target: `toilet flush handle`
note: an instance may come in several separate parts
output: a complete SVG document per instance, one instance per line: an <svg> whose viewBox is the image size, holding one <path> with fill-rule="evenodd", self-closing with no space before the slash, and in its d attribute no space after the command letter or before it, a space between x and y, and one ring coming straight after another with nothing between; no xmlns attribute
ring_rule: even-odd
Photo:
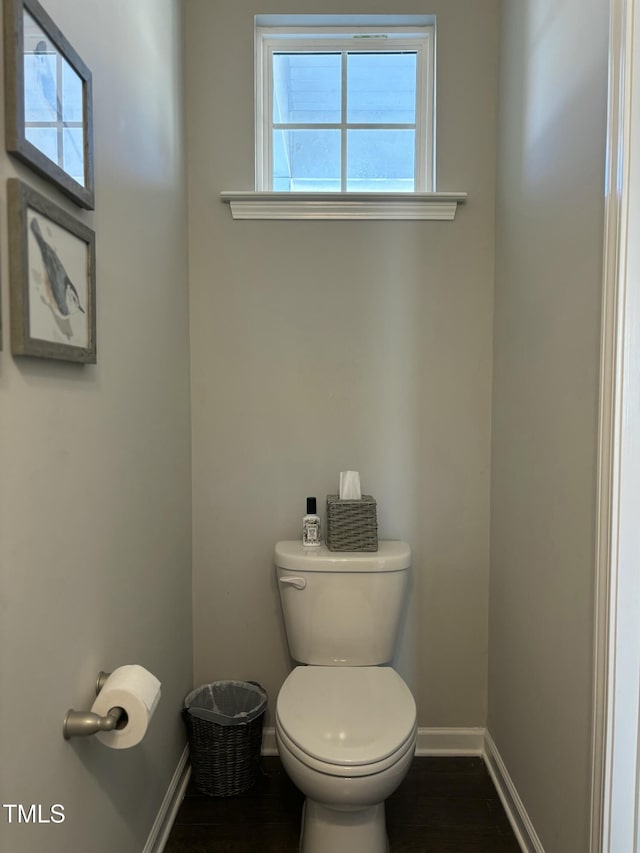
<svg viewBox="0 0 640 853"><path fill-rule="evenodd" d="M292 586L296 588L301 590L305 588L307 583L305 579L300 577L281 577L279 580L281 584Z"/></svg>

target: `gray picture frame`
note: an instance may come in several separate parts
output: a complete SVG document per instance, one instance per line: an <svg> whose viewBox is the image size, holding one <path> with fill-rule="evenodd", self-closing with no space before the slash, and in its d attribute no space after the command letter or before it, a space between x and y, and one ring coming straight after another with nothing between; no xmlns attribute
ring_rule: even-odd
<svg viewBox="0 0 640 853"><path fill-rule="evenodd" d="M5 96L5 133L6 149L55 185L78 205L86 209L94 209L92 76L89 69L50 17L37 0L4 0ZM50 102L50 112L56 116L41 127L36 121L25 124L25 106L30 103L32 79L25 70L27 56L42 62L42 87ZM71 80L82 88L82 117L71 124L65 115L65 91L69 91L66 80ZM65 168L66 158L63 147L74 145L84 173L79 182ZM41 55L32 44L25 46L25 14L30 25L32 20L38 32L42 31L43 39L37 44L43 46ZM52 159L27 137L37 138L37 131L47 136L49 147L55 147L57 160ZM45 60L53 57L59 72L54 76ZM77 138L81 129L81 143Z"/></svg>
<svg viewBox="0 0 640 853"><path fill-rule="evenodd" d="M13 178L7 181L9 248L9 271L11 350L13 355L54 359L94 365L97 360L96 325L95 234L93 230L20 180Z"/></svg>

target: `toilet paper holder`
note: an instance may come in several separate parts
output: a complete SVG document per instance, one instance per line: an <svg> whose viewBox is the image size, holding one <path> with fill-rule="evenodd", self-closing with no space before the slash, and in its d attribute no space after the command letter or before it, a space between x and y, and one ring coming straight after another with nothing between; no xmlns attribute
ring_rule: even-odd
<svg viewBox="0 0 640 853"><path fill-rule="evenodd" d="M115 707L110 709L106 715L102 716L91 711L78 711L71 709L67 712L63 724L63 736L66 741L72 737L89 736L101 732L113 730L126 724L127 716L123 708ZM110 673L100 671L96 683L96 696L100 693Z"/></svg>

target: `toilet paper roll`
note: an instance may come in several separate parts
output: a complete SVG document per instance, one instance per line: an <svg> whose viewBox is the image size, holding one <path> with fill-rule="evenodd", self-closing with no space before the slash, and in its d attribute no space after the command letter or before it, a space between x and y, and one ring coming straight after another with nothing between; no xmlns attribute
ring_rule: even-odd
<svg viewBox="0 0 640 853"><path fill-rule="evenodd" d="M137 745L144 737L161 695L161 684L155 676L140 665L126 665L118 668L111 673L97 697L91 710L102 716L106 715L112 707L122 707L128 719L119 723L119 727L109 732L100 732L95 736L105 745L114 749L125 749Z"/></svg>

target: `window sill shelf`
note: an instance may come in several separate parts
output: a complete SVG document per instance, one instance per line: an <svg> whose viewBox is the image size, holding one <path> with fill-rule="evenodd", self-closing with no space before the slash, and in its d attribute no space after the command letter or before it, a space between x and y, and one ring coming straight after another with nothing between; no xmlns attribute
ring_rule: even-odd
<svg viewBox="0 0 640 853"><path fill-rule="evenodd" d="M467 193L300 193L230 191L221 193L221 200L229 204L233 219L324 220L431 220L450 221L455 218L458 204L465 203Z"/></svg>

